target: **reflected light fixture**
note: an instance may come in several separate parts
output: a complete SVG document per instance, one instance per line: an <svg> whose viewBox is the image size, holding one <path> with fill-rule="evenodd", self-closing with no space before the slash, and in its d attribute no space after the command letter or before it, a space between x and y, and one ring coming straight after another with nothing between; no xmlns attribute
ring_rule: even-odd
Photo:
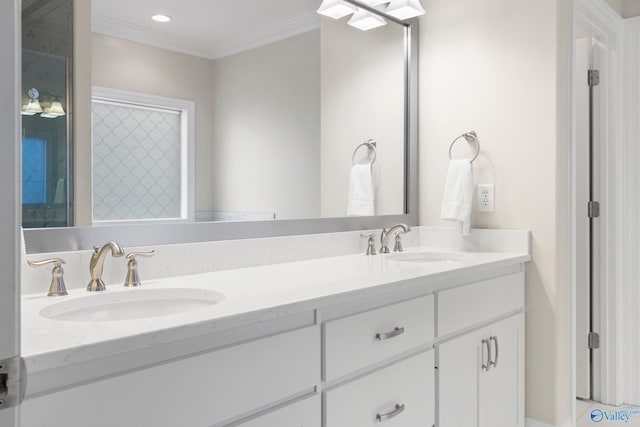
<svg viewBox="0 0 640 427"><path fill-rule="evenodd" d="M385 12L390 15L401 20L405 20L425 14L425 11L421 4L419 0L391 0Z"/></svg>
<svg viewBox="0 0 640 427"><path fill-rule="evenodd" d="M381 17L363 9L358 9L349 20L348 24L363 31L365 31L385 25L386 25L386 21Z"/></svg>
<svg viewBox="0 0 640 427"><path fill-rule="evenodd" d="M37 114L44 112L43 111L38 99L40 94L36 88L30 88L27 93L29 98L29 103L23 107L21 115L29 115L29 116Z"/></svg>
<svg viewBox="0 0 640 427"><path fill-rule="evenodd" d="M323 0L323 1L316 13L330 17L334 19L339 19L351 14L357 11L357 7L353 5L342 0Z"/></svg>
<svg viewBox="0 0 640 427"><path fill-rule="evenodd" d="M172 19L170 16L162 14L156 14L152 16L151 15L151 19L156 22L163 23L167 23L171 21Z"/></svg>
<svg viewBox="0 0 640 427"><path fill-rule="evenodd" d="M55 118L63 116L66 114L59 99L56 98L48 109L46 109L44 113L41 114L41 117L46 118Z"/></svg>

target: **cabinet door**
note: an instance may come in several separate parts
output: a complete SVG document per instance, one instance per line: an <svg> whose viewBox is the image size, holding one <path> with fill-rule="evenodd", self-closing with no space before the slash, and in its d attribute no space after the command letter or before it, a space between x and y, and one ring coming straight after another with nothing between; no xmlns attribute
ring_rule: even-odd
<svg viewBox="0 0 640 427"><path fill-rule="evenodd" d="M438 372L439 377L438 384L439 419L438 427L479 427L479 401L480 377L482 370L483 359L486 363L487 353L482 344L485 333L484 329L463 335L438 346L439 355Z"/></svg>
<svg viewBox="0 0 640 427"><path fill-rule="evenodd" d="M320 427L321 423L321 406L320 395L315 395L266 414L238 424L234 424L234 427Z"/></svg>
<svg viewBox="0 0 640 427"><path fill-rule="evenodd" d="M487 371L482 371L480 378L480 397L479 406L481 427L524 427L524 315L519 315L489 326L485 331L485 338L490 339L492 359L496 364Z"/></svg>
<svg viewBox="0 0 640 427"><path fill-rule="evenodd" d="M458 337L439 346L439 389L439 427L524 427L524 315L521 314L501 321L482 329ZM488 370L486 367L489 362L493 362Z"/></svg>

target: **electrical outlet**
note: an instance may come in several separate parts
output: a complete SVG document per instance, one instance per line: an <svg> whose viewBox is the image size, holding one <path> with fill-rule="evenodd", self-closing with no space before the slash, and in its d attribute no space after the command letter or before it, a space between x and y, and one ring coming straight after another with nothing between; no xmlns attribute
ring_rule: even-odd
<svg viewBox="0 0 640 427"><path fill-rule="evenodd" d="M495 186L492 184L482 184L478 185L477 194L477 208L478 212L494 212L494 190Z"/></svg>

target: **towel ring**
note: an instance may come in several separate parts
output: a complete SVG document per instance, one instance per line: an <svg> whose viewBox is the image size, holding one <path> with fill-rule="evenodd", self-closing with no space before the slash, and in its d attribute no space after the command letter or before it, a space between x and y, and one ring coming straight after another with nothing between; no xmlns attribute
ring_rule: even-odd
<svg viewBox="0 0 640 427"><path fill-rule="evenodd" d="M352 165L356 165L355 159L358 151L361 147L365 147L366 146L369 150L373 152L373 156L370 163L371 166L375 163L377 155L376 146L377 148L377 141L376 141L372 139L368 139L368 140L361 144L356 147L353 153L352 158Z"/></svg>
<svg viewBox="0 0 640 427"><path fill-rule="evenodd" d="M455 139L451 144L449 150L449 158L453 160L452 151L453 147L457 141L463 138L469 143L475 142L477 144L477 148L476 152L474 156L470 161L472 164L476 159L480 152L480 144L477 135L475 131L471 131L461 135Z"/></svg>

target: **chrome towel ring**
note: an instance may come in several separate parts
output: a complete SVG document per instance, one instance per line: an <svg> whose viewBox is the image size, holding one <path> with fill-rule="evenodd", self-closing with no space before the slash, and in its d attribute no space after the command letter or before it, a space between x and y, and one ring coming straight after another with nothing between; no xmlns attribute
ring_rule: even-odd
<svg viewBox="0 0 640 427"><path fill-rule="evenodd" d="M470 131L465 133L454 139L450 146L449 151L449 158L453 160L452 151L453 147L457 141L463 138L469 143L476 142L477 146L476 152L474 156L470 161L471 163L476 160L480 152L480 144L477 135L475 131Z"/></svg>
<svg viewBox="0 0 640 427"><path fill-rule="evenodd" d="M373 154L370 164L371 166L375 163L377 155L376 146L377 148L377 141L376 141L372 139L368 139L368 140L361 144L356 147L353 153L352 158L352 165L356 165L355 159L358 151L361 147L365 147L366 146Z"/></svg>

